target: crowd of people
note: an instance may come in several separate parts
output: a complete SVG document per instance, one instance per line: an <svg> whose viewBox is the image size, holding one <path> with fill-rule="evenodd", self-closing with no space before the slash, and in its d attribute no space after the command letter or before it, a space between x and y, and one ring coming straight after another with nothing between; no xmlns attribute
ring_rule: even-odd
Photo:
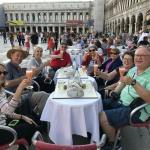
<svg viewBox="0 0 150 150"><path fill-rule="evenodd" d="M81 65L87 70L87 74L96 80L98 87L98 91L102 96L103 108L105 109L100 114L100 127L102 128L103 132L107 134L109 141L106 146L104 146L103 150L111 150L115 139L116 130L126 125L129 125L129 119L130 113L133 109L133 102L140 97L145 102L150 102L149 98L150 94L150 82L149 78L150 74L150 51L149 34L144 34L139 37L131 36L112 36L95 34L95 32L84 35L72 33L64 33L58 37L56 34L47 33L47 37L45 42L47 42L47 50L49 50L49 60L43 63L42 57L43 49L38 45L39 41L39 36L35 31L31 36L28 32L24 34L19 31L17 37L19 46L15 46L13 42L13 34L10 34L10 40L12 47L7 53L7 57L11 60L5 65L0 62L0 91L1 89L0 98L0 125L8 125L12 119L16 119L21 120L18 125L14 128L18 134L18 138L24 137L30 144L33 133L37 130L40 123L40 116L50 93L55 90L55 85L53 81L53 78L57 70L63 67L67 67L73 64L71 57L67 49L69 46L73 46L77 49L80 49L82 54L82 60ZM150 107L148 106L139 113L135 115L134 122L143 122L147 120L150 115ZM31 47L33 50L33 55L28 64L29 68L21 68L20 65L23 59L26 59L29 55ZM27 87L32 84L32 80L35 80L40 86L40 91L28 91ZM26 69L32 69L32 78L27 78L26 73ZM4 88L14 93L12 98L5 94ZM106 88L109 92L109 98L105 100L105 92ZM120 71L121 66L126 70L122 75ZM98 65L98 69L94 73L94 65ZM57 50L58 41L62 41L61 42ZM114 92L118 97L113 98ZM51 82L45 82L48 78ZM24 46L26 50L22 50Z"/></svg>

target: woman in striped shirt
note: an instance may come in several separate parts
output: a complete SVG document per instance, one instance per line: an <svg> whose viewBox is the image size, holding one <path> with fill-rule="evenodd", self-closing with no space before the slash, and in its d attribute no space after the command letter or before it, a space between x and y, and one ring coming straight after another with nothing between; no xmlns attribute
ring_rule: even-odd
<svg viewBox="0 0 150 150"><path fill-rule="evenodd" d="M9 123L12 119L16 119L19 120L19 123L15 126L12 127L16 130L18 137L19 138L25 138L29 143L30 145L31 139L31 138L33 134L36 130L36 123L30 118L26 116L14 113L15 110L17 106L20 101L21 97L21 94L24 89L25 88L31 84L31 81L28 79L24 79L19 85L16 91L13 96L9 101L7 98L4 90L5 82L5 77L7 73L6 70L5 66L2 64L0 64L0 125L5 125L9 124ZM5 138L4 136L0 134L0 137L4 137L0 139L0 144L2 144L6 139L7 141L9 137Z"/></svg>

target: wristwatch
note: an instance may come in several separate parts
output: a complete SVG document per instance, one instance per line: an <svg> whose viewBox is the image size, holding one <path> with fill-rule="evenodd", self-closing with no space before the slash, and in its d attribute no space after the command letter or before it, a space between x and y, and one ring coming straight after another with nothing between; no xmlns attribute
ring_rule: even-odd
<svg viewBox="0 0 150 150"><path fill-rule="evenodd" d="M136 84L136 80L134 78L131 83L132 87L133 86Z"/></svg>

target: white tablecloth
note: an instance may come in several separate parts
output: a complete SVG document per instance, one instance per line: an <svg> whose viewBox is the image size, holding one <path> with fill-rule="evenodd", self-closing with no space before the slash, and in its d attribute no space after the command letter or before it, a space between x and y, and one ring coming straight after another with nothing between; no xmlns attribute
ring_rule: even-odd
<svg viewBox="0 0 150 150"><path fill-rule="evenodd" d="M73 143L72 138L72 134L75 134L87 137L87 132L89 132L92 134L91 141L99 142L99 112L102 111L102 107L101 96L97 92L98 98L96 99L53 99L53 97L54 91L49 97L41 116L41 120L45 121L50 122L50 127L49 136L53 142L57 144L61 144L72 145Z"/></svg>

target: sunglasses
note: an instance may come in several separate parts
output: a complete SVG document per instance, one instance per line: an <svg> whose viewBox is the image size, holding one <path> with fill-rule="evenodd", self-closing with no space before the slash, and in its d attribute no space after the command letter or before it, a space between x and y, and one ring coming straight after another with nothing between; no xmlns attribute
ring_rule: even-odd
<svg viewBox="0 0 150 150"><path fill-rule="evenodd" d="M95 51L95 49L90 49L89 52Z"/></svg>
<svg viewBox="0 0 150 150"><path fill-rule="evenodd" d="M9 73L6 71L0 71L0 75L3 74L3 75L7 75Z"/></svg>

